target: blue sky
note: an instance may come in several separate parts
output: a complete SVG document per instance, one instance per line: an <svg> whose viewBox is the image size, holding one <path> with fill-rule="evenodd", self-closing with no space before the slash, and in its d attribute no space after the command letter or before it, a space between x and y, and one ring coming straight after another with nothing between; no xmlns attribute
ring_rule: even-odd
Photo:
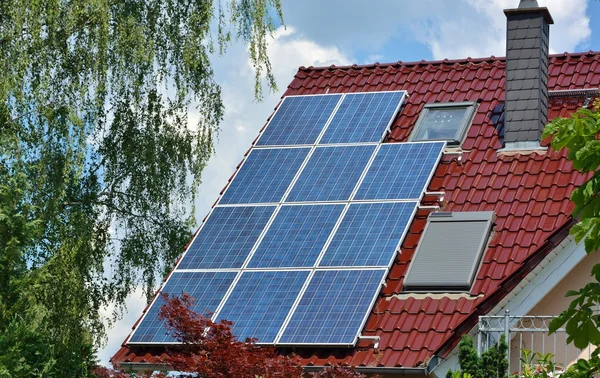
<svg viewBox="0 0 600 378"><path fill-rule="evenodd" d="M518 0L382 0L371 2L363 0L282 0L286 27L278 30L271 43L269 51L279 89L277 93L266 95L263 102L257 103L253 98L253 71L246 54L244 45L234 44L225 55L214 59L216 79L222 86L226 110L214 156L205 169L196 204L196 217L199 223L206 214L270 114L299 66L406 61L505 55L505 16L501 10L518 6ZM548 7L555 21L550 33L550 50L554 53L600 50L600 0L538 0L539 5ZM108 343L99 356L104 364L115 353L146 305L139 290L127 300L128 313L108 331ZM198 116L191 114L192 123Z"/></svg>

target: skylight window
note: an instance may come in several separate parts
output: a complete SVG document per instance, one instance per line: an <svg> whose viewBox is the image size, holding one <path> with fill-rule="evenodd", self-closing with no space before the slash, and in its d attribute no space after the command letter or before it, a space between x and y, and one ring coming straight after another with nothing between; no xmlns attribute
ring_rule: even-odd
<svg viewBox="0 0 600 378"><path fill-rule="evenodd" d="M471 287L487 244L495 216L494 212L439 212L430 214L427 225L424 231L404 281L404 291L433 291L444 292L469 291Z"/></svg>
<svg viewBox="0 0 600 378"><path fill-rule="evenodd" d="M426 104L415 126L409 141L446 141L450 145L459 145L463 139L467 129L471 122L475 109L476 103L472 102L463 102L459 103Z"/></svg>

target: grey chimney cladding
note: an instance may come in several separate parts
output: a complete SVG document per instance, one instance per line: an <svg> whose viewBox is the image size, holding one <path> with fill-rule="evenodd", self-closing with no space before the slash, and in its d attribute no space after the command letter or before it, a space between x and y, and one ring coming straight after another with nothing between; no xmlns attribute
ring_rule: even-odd
<svg viewBox="0 0 600 378"><path fill-rule="evenodd" d="M529 0L522 0L518 9L504 9L507 20L505 115L504 138L506 149L533 149L538 148L542 130L548 120L548 69L549 59L548 55L549 31L549 26L553 21L548 9L537 7L537 2Z"/></svg>

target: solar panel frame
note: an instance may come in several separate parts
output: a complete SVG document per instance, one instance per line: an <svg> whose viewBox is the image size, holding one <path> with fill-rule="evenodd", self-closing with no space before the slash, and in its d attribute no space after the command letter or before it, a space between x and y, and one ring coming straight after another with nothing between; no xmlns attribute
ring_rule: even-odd
<svg viewBox="0 0 600 378"><path fill-rule="evenodd" d="M146 321L150 321L164 327L164 321L158 320L158 311L156 306L162 305L162 294L167 293L174 296L174 293L165 291L169 285L173 284L173 280L177 280L179 275L217 275L230 276L221 278L221 280L231 280L227 285L227 289L220 293L213 290L205 291L210 295L221 298L216 301L215 310L211 310L213 319L217 311L219 310L228 294L231 290L239 275L239 270L227 269L229 270L213 271L185 272L173 270L160 288L135 328L131 333L127 339L126 344L137 345L175 345L181 343L166 335L167 330L165 327L162 341L146 341L142 340L136 341L134 340L139 334ZM156 316L156 319L148 320L149 316ZM199 281L194 284L198 287ZM168 337L171 340L163 340ZM188 279L187 283L193 282ZM155 332L154 337L158 336ZM190 294L186 290L185 293Z"/></svg>
<svg viewBox="0 0 600 378"><path fill-rule="evenodd" d="M280 346L336 346L351 347L355 345L359 335L361 333L377 299L383 283L388 271L384 268L370 268L366 269L346 268L340 269L324 269L314 270L309 279L306 286L299 296L289 316L281 330L276 340L275 345ZM377 281L370 283L373 284L371 299L364 308L365 309L363 317L351 328L356 330L353 335L352 339L345 342L287 342L283 340L286 332L289 328L295 314L304 298L308 298L308 300L312 300L313 296L309 298L310 294L306 297L309 288L314 279L315 275L322 274L326 274L329 272L370 272L379 273L379 276L373 276ZM357 287L361 287L365 288L365 282L357 280ZM330 300L326 306L331 309L337 306ZM318 294L323 292L315 291ZM361 313L364 311L354 311ZM349 294L347 297L350 298Z"/></svg>
<svg viewBox="0 0 600 378"><path fill-rule="evenodd" d="M259 136L253 148L274 147L296 145L294 146L305 145L314 145L322 135L324 131L336 112L345 94L333 93L327 94L299 95L286 96L277 108L269 121L261 131ZM309 99L316 98L319 97L325 97L338 98L330 113L320 129L315 133L314 138L307 136L305 140L300 139L296 140L296 143L280 143L271 144L264 142L265 139L270 137L271 131L276 126L277 117L281 116L281 113L286 110L288 101L294 101L294 99ZM289 132L288 135L294 135L297 130L293 132ZM297 124L295 128L299 127Z"/></svg>
<svg viewBox="0 0 600 378"><path fill-rule="evenodd" d="M396 254L399 250L411 224L420 202L414 201L387 201L385 202L350 202L347 206L317 262L316 267L328 269L339 269L351 267L358 268L371 268L380 267L389 269L395 260ZM384 207L405 207L400 210L409 212L406 222L403 226L399 224L391 225L395 227L402 227L401 231L397 229L395 231L400 233L393 247L386 245L386 251L389 247L389 258L385 261L383 256L385 252L379 254L381 257L377 261L384 260L381 264L366 264L350 263L338 265L326 264L328 257L328 253L334 253L332 247L336 241L336 239L341 232L345 232L345 222L349 220L352 215L352 209L365 208L369 207L373 208L377 206ZM359 238L361 236L358 232L355 237ZM338 249L344 249L343 243ZM380 218L373 221L378 222ZM368 242L366 239L363 243ZM346 246L350 250L350 246ZM355 259L360 261L360 258ZM362 258L362 251L360 255Z"/></svg>
<svg viewBox="0 0 600 378"><path fill-rule="evenodd" d="M332 233L336 228L346 208L346 204L324 203L305 203L299 204L282 204L274 215L263 236L258 240L254 249L247 263L243 266L247 269L267 269L269 268L278 269L311 268L315 266L324 248L330 239ZM277 235L279 223L287 220L283 217L293 216L293 219L287 219L292 221L294 225L298 225L298 212L304 210L308 210L312 217L321 226L314 233L308 234L310 231L310 224L302 223L299 225L307 227L295 231L299 234L294 236L290 243L296 243L297 249L285 242L277 240ZM286 252L297 255L292 257L292 261L297 261L301 257L305 257L306 263L301 263L289 265L285 265L274 263L275 259L271 259L269 264L264 261L267 257L268 251L262 248L277 248L277 255L281 254L282 249ZM312 238L319 234L325 236L320 247L309 248L312 246L304 244L310 243ZM312 249L312 254L308 256L303 256L302 252L307 249ZM287 255L283 255L284 261L288 261ZM307 237L303 238L302 232L306 233ZM308 264L308 259L312 259L312 263ZM325 211L332 211L327 215ZM318 241L313 241L313 245ZM323 227L329 227L324 230ZM264 243L270 243L266 246Z"/></svg>
<svg viewBox="0 0 600 378"><path fill-rule="evenodd" d="M260 241L262 236L268 228L278 210L278 205L262 204L257 205L218 206L214 207L206 218L188 246L175 268L176 271L199 270L241 269L246 263L249 258ZM204 259L200 259L201 263L195 263L197 267L190 267L194 262L192 254L196 252L196 248L202 248L196 244L203 236L204 229L212 225L212 220L217 212L232 212L226 219L228 230L223 227L225 232L231 231L230 219L235 216L234 212L241 209L255 211L261 210L266 211L271 210L270 214L265 213L266 219L262 225L258 224L256 226L260 228L253 241L249 240L244 243L252 243L244 257L242 259L242 250L238 255L239 258L234 261L235 265L225 266L222 264L219 266L202 266ZM213 260L222 260L231 254L226 256L222 255L223 250L218 250L213 252ZM237 239L244 235L238 235ZM240 218L232 220L235 222ZM245 233L245 229L240 233ZM252 212L251 216L256 215ZM230 237L231 233L226 236ZM217 242L213 241L213 245ZM208 257L208 254L203 257Z"/></svg>
<svg viewBox="0 0 600 378"><path fill-rule="evenodd" d="M390 143L380 144L368 168L361 179L352 198L355 201L375 201L398 200L412 201L416 200L420 201L432 178L436 168L444 152L446 145L446 141L424 141L422 142ZM368 180L370 176L377 176L382 170L377 167L378 157L386 158L385 151L382 150L397 148L399 150L406 149L410 150L413 146L419 146L419 148L431 148L433 154L436 150L436 146L440 150L435 154L429 155L432 159L431 165L427 175L422 183L422 188L417 189L413 189L414 195L408 196L404 195L370 196L363 191L370 189ZM395 182L385 181L386 187L393 188L401 185L399 182ZM397 172L403 172L397 165L393 168ZM422 169L424 173L428 169Z"/></svg>
<svg viewBox="0 0 600 378"><path fill-rule="evenodd" d="M307 146L285 146L283 147L252 149L241 164L234 176L230 181L220 197L218 201L218 205L233 205L270 204L280 203L294 181L305 165L312 152L313 147ZM266 189L272 189L272 180L275 174L264 174L265 179L260 182L259 185L255 185L252 175L254 167L249 167L254 163L253 159L262 159L259 163L266 163L277 167L274 160L267 162L270 153L277 153L285 151L290 155L293 150L299 155L295 156L284 156L283 160L291 159L294 160L295 166L290 166L290 164L280 164L279 166L288 168L285 173L285 178L278 187L278 190L265 199L262 195L270 191ZM236 196L240 196L235 191L248 191L250 187L254 190L250 200L235 200ZM258 156L266 153L266 157ZM245 176L250 176L248 180ZM268 184L264 185L263 181Z"/></svg>
<svg viewBox="0 0 600 378"><path fill-rule="evenodd" d="M249 307L260 307L265 305L259 299L267 299L267 307L259 320L253 315L253 319L259 321L259 326L263 323L279 321L274 333L265 335L271 337L267 340L257 337L256 345L274 345L276 339L296 300L307 284L312 270L306 269L272 270L262 270L258 269L242 271L216 313L214 317L215 321L225 319L233 322L232 329L238 340L243 340L250 336L239 330L240 323L246 328L250 327L245 323L252 323L251 319L245 322L238 320L239 316L243 316ZM291 279L294 283L296 289L289 294L284 294L285 298L290 297L289 307L283 307L278 303L277 292L273 293L268 289L274 285L278 288L290 282ZM268 276L254 285L257 290L247 293L243 290L251 285L253 276ZM243 307L236 318L233 314L235 307L240 305L240 300ZM272 307L276 310L283 310L283 314L276 315ZM283 276L277 279L276 275ZM235 300L239 303L231 303ZM236 330L236 323L239 328ZM232 308L227 308L231 304ZM268 275L273 276L269 279ZM258 313L251 312L254 315Z"/></svg>
<svg viewBox="0 0 600 378"><path fill-rule="evenodd" d="M351 199L370 165L379 146L375 144L353 144L351 145L338 145L316 146L290 187L288 192L283 199L283 203L309 203L349 201ZM354 176L344 176L345 171L354 169L358 163L362 164L362 170L357 170ZM350 158L359 159L354 162L346 156L340 154L351 148L356 152L365 151L361 154L357 153L351 153ZM340 179L351 179L355 181L348 181L344 187L340 189L339 183ZM326 164L331 162L331 166L324 165L319 159L327 159ZM344 164L341 171L337 168L337 163ZM324 192L327 188L328 192Z"/></svg>
<svg viewBox="0 0 600 378"><path fill-rule="evenodd" d="M404 102L407 97L407 91L400 90L402 91L388 91L364 92L346 93L328 124L322 135L318 140L317 144L323 145L330 144L364 143L381 143L390 129L392 124ZM382 129L380 134L373 133L370 140L349 140L347 139L330 137L329 135L342 135L342 132L334 133L334 128L337 126L336 121L338 114L343 117L343 113L339 111L344 106L344 102L347 101L351 103L352 99L359 96L371 96L384 95L386 94L399 94L400 97L397 104L393 107L393 111L387 116L387 121ZM344 135L355 134L346 132L345 130ZM349 126L346 122L342 127L348 127ZM343 118L338 122L344 122Z"/></svg>

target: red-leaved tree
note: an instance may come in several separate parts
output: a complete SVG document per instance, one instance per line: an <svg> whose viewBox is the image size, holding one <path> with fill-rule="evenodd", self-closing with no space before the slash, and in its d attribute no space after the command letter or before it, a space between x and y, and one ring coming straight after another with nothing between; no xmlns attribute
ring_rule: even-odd
<svg viewBox="0 0 600 378"><path fill-rule="evenodd" d="M161 362L175 371L189 373L195 377L212 378L238 377L243 378L290 378L303 376L301 368L294 358L278 355L273 348L256 346L253 340L238 341L231 331L232 322L227 321L213 322L207 317L192 311L193 298L185 294L178 297L170 297L163 295L165 302L160 311L159 317L165 321L168 331L183 344L169 350Z"/></svg>
<svg viewBox="0 0 600 378"><path fill-rule="evenodd" d="M194 299L186 294L170 297L163 293L164 303L159 312L160 319L164 321L168 332L182 344L167 349L166 357L162 357L158 362L169 367L169 370L179 372L178 377L225 378L301 378L305 377L318 378L364 378L365 376L348 367L332 366L315 373L304 373L297 358L278 354L273 347L256 346L255 339L237 340L232 331L232 322L224 320L215 323L209 318L192 310ZM128 375L110 369L98 368L94 374L99 378L122 378ZM162 372L151 376L158 378L166 377Z"/></svg>

